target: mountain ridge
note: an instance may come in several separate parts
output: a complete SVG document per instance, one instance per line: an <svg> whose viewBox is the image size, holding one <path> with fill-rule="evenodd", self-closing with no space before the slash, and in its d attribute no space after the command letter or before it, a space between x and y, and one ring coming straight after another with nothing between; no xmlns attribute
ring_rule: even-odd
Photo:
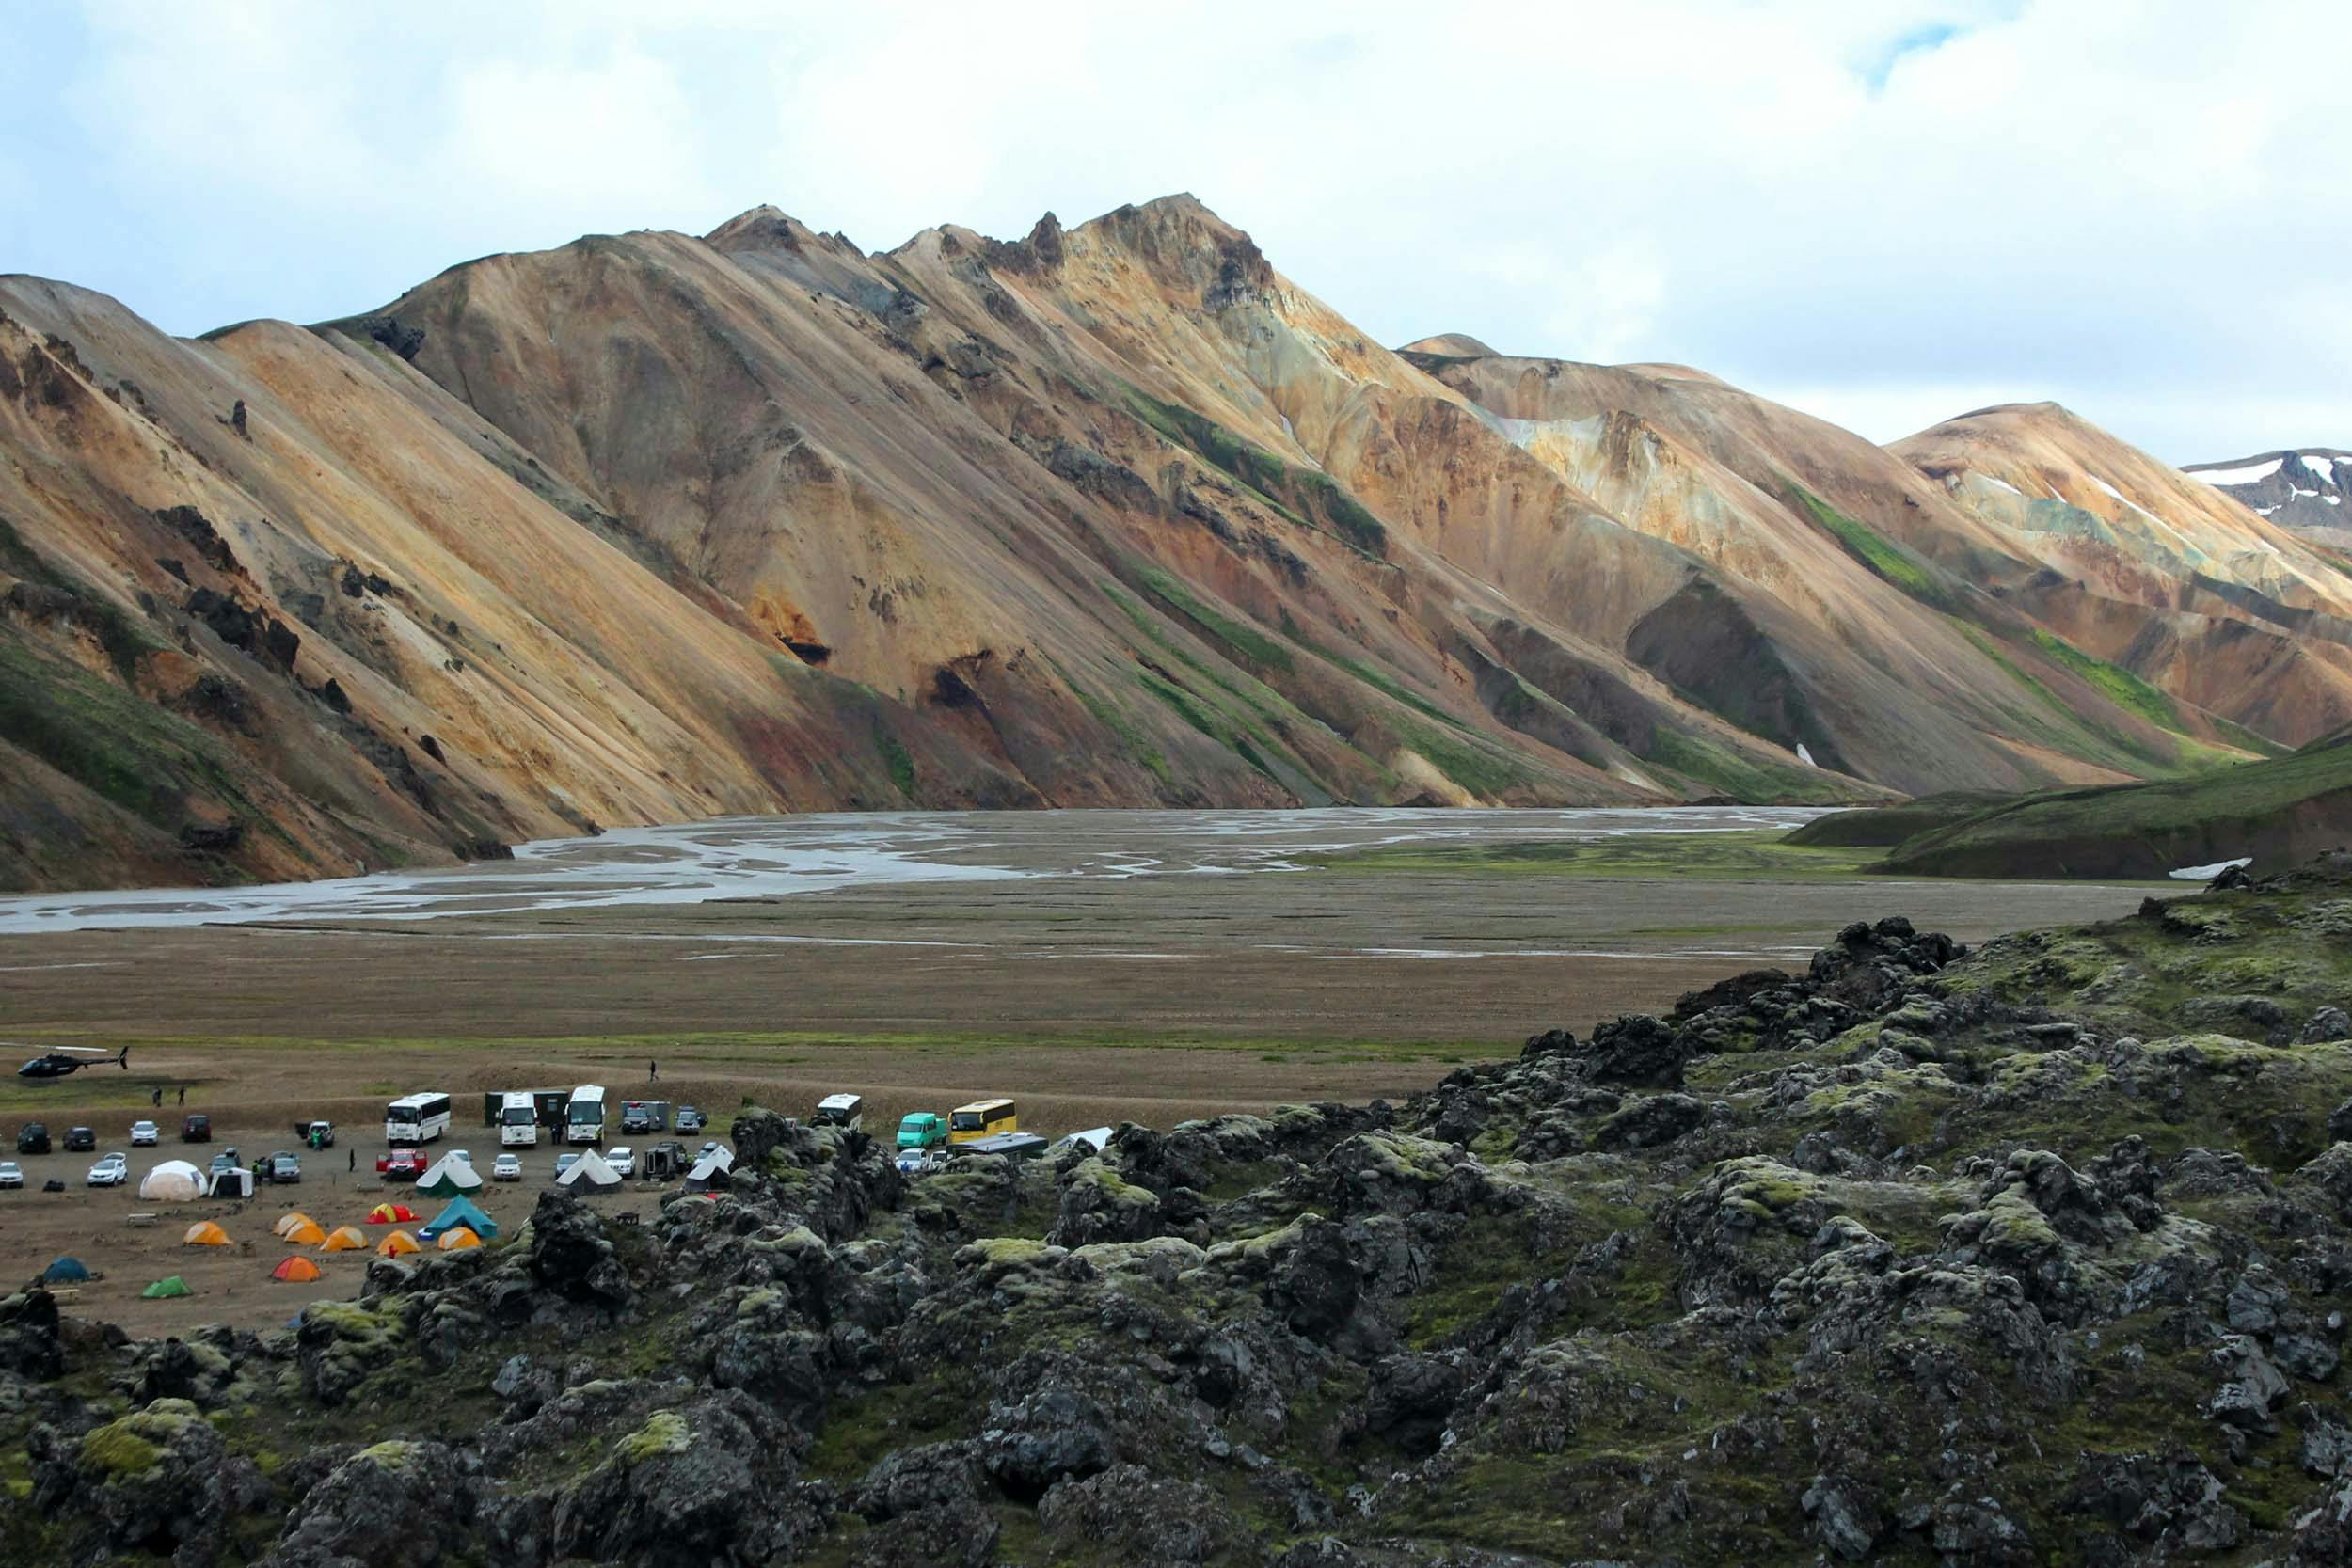
<svg viewBox="0 0 2352 1568"><path fill-rule="evenodd" d="M944 224L875 254L763 205L696 235L647 230L460 262L375 310L303 327L260 320L171 340L105 297L22 277L0 279L1 647L20 688L0 721L0 886L311 875L437 860L598 824L735 812L914 805L1656 802L1726 798L1853 803L1948 785L1994 789L2177 774L2263 749L2247 722L2287 732L2343 723L2328 594L2276 601L2223 572L2201 601L2206 621L2256 618L2312 674L2259 712L2217 689L2140 700L2137 675L2068 643L2015 603L2046 566L2028 534L1978 515L1901 457L1684 367L1605 367L1386 349L1276 270L1248 235L1181 195L1002 242ZM95 710L120 746L77 741Z"/></svg>

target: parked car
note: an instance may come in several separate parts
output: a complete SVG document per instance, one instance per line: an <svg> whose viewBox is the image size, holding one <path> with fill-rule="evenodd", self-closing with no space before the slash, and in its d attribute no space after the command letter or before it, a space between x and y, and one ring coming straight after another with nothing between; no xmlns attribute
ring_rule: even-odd
<svg viewBox="0 0 2352 1568"><path fill-rule="evenodd" d="M19 1132L16 1144L17 1151L22 1154L48 1154L52 1148L50 1135L44 1124L37 1121L23 1125Z"/></svg>
<svg viewBox="0 0 2352 1568"><path fill-rule="evenodd" d="M298 1157L290 1151L277 1151L269 1157L265 1166L264 1179L274 1183L286 1184L299 1183L301 1180L301 1169Z"/></svg>
<svg viewBox="0 0 2352 1568"><path fill-rule="evenodd" d="M20 1166L14 1161L0 1161L0 1188L23 1188L24 1179Z"/></svg>
<svg viewBox="0 0 2352 1568"><path fill-rule="evenodd" d="M445 1152L444 1158L461 1163L470 1166L472 1163L469 1151L464 1148L451 1148Z"/></svg>
<svg viewBox="0 0 2352 1568"><path fill-rule="evenodd" d="M411 1148L393 1149L377 1159L375 1165L378 1176L387 1180L412 1182L420 1179L425 1168L425 1161L419 1151Z"/></svg>
<svg viewBox="0 0 2352 1568"><path fill-rule="evenodd" d="M322 1118L294 1123L294 1132L304 1148L321 1149L335 1147L335 1131L332 1122Z"/></svg>
<svg viewBox="0 0 2352 1568"><path fill-rule="evenodd" d="M153 1147L159 1143L160 1131L156 1123L151 1120L142 1119L133 1123L130 1132L130 1141L134 1147Z"/></svg>
<svg viewBox="0 0 2352 1568"><path fill-rule="evenodd" d="M184 1143L212 1142L212 1132L209 1116L200 1114L190 1114L183 1118L180 1133L180 1140Z"/></svg>
<svg viewBox="0 0 2352 1568"><path fill-rule="evenodd" d="M65 1136L63 1146L66 1152L87 1152L95 1150L97 1144L94 1129L85 1126L76 1126L69 1129Z"/></svg>
<svg viewBox="0 0 2352 1568"><path fill-rule="evenodd" d="M944 1167L946 1157L945 1148L935 1149L918 1147L898 1148L894 1163L900 1173L906 1175L927 1175Z"/></svg>
<svg viewBox="0 0 2352 1568"><path fill-rule="evenodd" d="M216 1176L224 1172L239 1168L240 1163L237 1150L233 1145L214 1156L208 1164L208 1175Z"/></svg>
<svg viewBox="0 0 2352 1568"><path fill-rule="evenodd" d="M653 1146L648 1151L647 1167L654 1180L665 1180L683 1174L691 1164L684 1145L675 1140L666 1140Z"/></svg>
<svg viewBox="0 0 2352 1568"><path fill-rule="evenodd" d="M629 1146L616 1146L604 1150L603 1157L607 1164L620 1176L625 1179L634 1177L636 1168L634 1151Z"/></svg>
<svg viewBox="0 0 2352 1568"><path fill-rule="evenodd" d="M523 1175L521 1162L517 1156L510 1152L501 1154L493 1161L492 1179L498 1181L519 1181Z"/></svg>
<svg viewBox="0 0 2352 1568"><path fill-rule="evenodd" d="M725 1150L725 1146L716 1140L705 1141L698 1150L695 1157L696 1163L715 1152ZM727 1151L731 1155L731 1150Z"/></svg>
<svg viewBox="0 0 2352 1568"><path fill-rule="evenodd" d="M673 1131L687 1132L703 1130L707 1124L707 1117L699 1109L691 1105L682 1104L677 1107L672 1122Z"/></svg>
<svg viewBox="0 0 2352 1568"><path fill-rule="evenodd" d="M128 1172L127 1157L119 1153L110 1153L103 1158L89 1169L86 1183L90 1186L120 1186L126 1182Z"/></svg>
<svg viewBox="0 0 2352 1568"><path fill-rule="evenodd" d="M580 1157L580 1152L574 1150L568 1150L558 1154L554 1164L554 1174L559 1180Z"/></svg>

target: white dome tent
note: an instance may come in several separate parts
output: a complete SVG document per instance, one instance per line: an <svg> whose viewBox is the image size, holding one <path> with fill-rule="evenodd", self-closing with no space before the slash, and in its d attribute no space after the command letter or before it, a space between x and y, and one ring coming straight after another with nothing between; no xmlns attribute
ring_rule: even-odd
<svg viewBox="0 0 2352 1568"><path fill-rule="evenodd" d="M207 1190L207 1180L204 1173L187 1161L164 1161L152 1168L141 1180L137 1194L142 1200L172 1203L192 1202L204 1196Z"/></svg>

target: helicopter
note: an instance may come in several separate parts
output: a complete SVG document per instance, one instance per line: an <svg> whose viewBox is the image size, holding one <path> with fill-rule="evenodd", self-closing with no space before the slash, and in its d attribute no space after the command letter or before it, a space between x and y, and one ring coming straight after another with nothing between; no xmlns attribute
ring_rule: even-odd
<svg viewBox="0 0 2352 1568"><path fill-rule="evenodd" d="M41 1080L64 1077L83 1069L96 1067L110 1059L127 1070L128 1045L117 1055L109 1056L100 1048L62 1047L26 1061L18 1070L19 1078Z"/></svg>

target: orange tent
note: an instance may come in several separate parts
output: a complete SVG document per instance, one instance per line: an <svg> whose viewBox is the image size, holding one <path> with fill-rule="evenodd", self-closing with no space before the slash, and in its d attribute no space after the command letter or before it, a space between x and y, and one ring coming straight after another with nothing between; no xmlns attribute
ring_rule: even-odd
<svg viewBox="0 0 2352 1568"><path fill-rule="evenodd" d="M215 1222L202 1221L190 1226L183 1235L183 1245L225 1246L231 1244L227 1233Z"/></svg>
<svg viewBox="0 0 2352 1568"><path fill-rule="evenodd" d="M297 1256L289 1256L273 1270L271 1277L281 1282L314 1283L323 1277L323 1272L310 1259Z"/></svg>
<svg viewBox="0 0 2352 1568"><path fill-rule="evenodd" d="M357 1227L343 1226L328 1234L319 1245L319 1250L331 1252L366 1249L369 1245L364 1234Z"/></svg>
<svg viewBox="0 0 2352 1568"><path fill-rule="evenodd" d="M293 1231L304 1226L314 1226L315 1222L306 1214L297 1211L288 1212L280 1216L273 1225L273 1233L281 1238L289 1236Z"/></svg>
<svg viewBox="0 0 2352 1568"><path fill-rule="evenodd" d="M405 1230L394 1230L383 1238L376 1249L384 1257L396 1257L421 1251L421 1247L413 1235Z"/></svg>
<svg viewBox="0 0 2352 1568"><path fill-rule="evenodd" d="M326 1240L326 1232L317 1224L307 1216L295 1216L301 1223L281 1233L281 1238L294 1245L317 1245Z"/></svg>
<svg viewBox="0 0 2352 1568"><path fill-rule="evenodd" d="M469 1228L460 1227L442 1232L436 1243L439 1250L456 1250L479 1247L481 1243L480 1238Z"/></svg>
<svg viewBox="0 0 2352 1568"><path fill-rule="evenodd" d="M415 1222L420 1216L406 1206L386 1202L375 1207L366 1217L366 1223L372 1225Z"/></svg>

